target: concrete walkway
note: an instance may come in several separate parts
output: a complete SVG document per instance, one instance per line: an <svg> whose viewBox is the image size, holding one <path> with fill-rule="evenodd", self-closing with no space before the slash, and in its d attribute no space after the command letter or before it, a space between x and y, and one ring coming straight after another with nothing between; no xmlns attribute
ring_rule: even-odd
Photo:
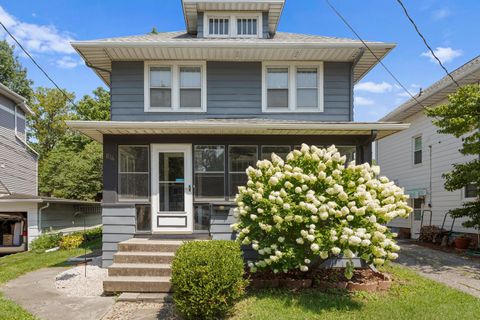
<svg viewBox="0 0 480 320"><path fill-rule="evenodd" d="M61 294L55 287L55 277L61 272L69 268L46 268L23 275L5 284L0 290L4 293L5 297L13 301L38 318L46 320L91 320L100 319L110 310L114 303L114 298L110 297L69 297Z"/></svg>
<svg viewBox="0 0 480 320"><path fill-rule="evenodd" d="M411 242L402 242L398 244L402 247L399 256L398 263L414 270L423 276L480 298L480 262L453 254L420 246Z"/></svg>

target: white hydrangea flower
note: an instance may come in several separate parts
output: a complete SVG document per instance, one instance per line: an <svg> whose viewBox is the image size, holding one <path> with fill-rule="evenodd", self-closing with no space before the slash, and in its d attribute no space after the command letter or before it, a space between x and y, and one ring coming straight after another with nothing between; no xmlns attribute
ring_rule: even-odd
<svg viewBox="0 0 480 320"><path fill-rule="evenodd" d="M334 255L337 255L341 253L341 249L337 247L333 247L332 246L331 251Z"/></svg>

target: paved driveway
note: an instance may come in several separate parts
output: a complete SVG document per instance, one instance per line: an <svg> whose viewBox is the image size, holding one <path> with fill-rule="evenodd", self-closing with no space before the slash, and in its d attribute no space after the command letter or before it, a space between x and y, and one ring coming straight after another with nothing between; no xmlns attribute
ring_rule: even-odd
<svg viewBox="0 0 480 320"><path fill-rule="evenodd" d="M5 284L0 289L8 299L12 300L21 306L26 310L40 319L51 320L87 320L100 319L110 310L114 303L114 298L110 297L69 297L64 295L55 288L55 276L68 268L47 268L31 272L19 277Z"/></svg>
<svg viewBox="0 0 480 320"><path fill-rule="evenodd" d="M480 261L473 260L450 253L423 247L410 242L400 243L401 249L399 256L398 263L414 270L418 273L425 277L436 281L470 294L480 298Z"/></svg>

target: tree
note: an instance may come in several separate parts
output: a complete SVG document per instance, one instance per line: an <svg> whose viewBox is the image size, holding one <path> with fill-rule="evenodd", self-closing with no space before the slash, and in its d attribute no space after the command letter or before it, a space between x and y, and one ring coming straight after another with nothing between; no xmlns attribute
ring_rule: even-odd
<svg viewBox="0 0 480 320"><path fill-rule="evenodd" d="M65 122L73 117L72 107L68 99L60 90L42 87L38 87L35 91L30 106L34 114L28 117L28 126L31 131L29 136L29 140L36 148L39 153L41 158L49 153L65 136L68 129ZM67 92L67 96L73 100L75 94Z"/></svg>
<svg viewBox="0 0 480 320"><path fill-rule="evenodd" d="M77 106L75 110L80 120L93 120L106 121L110 120L110 93L102 87L99 87L92 91L94 96L86 95L76 104Z"/></svg>
<svg viewBox="0 0 480 320"><path fill-rule="evenodd" d="M427 109L426 113L429 117L433 117L432 122L439 127L438 132L444 134L450 134L458 138L462 138L463 144L460 153L466 156L475 156L475 159L465 163L454 164L452 171L443 175L445 179L445 189L451 191L462 189L471 184L477 185L477 192L480 185L480 84L474 84L460 88L453 94L448 97L448 103L437 107ZM463 223L463 226L478 229L480 240L480 196L475 200L464 204L462 208L453 209L449 212L452 217L466 217L468 220Z"/></svg>
<svg viewBox="0 0 480 320"><path fill-rule="evenodd" d="M33 92L32 88L33 82L27 78L27 70L23 68L14 52L14 46L10 46L4 39L0 43L0 83L5 85L18 94L24 97L28 100L32 99Z"/></svg>

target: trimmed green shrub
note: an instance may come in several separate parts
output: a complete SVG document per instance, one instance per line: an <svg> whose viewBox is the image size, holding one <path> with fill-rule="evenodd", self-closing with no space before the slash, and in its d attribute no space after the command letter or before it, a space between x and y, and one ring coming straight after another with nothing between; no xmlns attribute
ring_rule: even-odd
<svg viewBox="0 0 480 320"><path fill-rule="evenodd" d="M62 236L58 233L47 233L41 235L31 242L30 245L31 250L35 251L36 252L42 252L48 249L54 248L59 246L59 242Z"/></svg>
<svg viewBox="0 0 480 320"><path fill-rule="evenodd" d="M69 234L71 235L66 235L60 238L59 245L61 249L73 249L77 248L82 244L84 239L83 234Z"/></svg>
<svg viewBox="0 0 480 320"><path fill-rule="evenodd" d="M102 227L96 227L98 228L89 229L84 232L83 231L72 233L74 234L78 234L82 236L85 234L86 243L87 242L103 238L102 237Z"/></svg>
<svg viewBox="0 0 480 320"><path fill-rule="evenodd" d="M173 300L177 309L186 319L217 319L226 316L231 310L235 302L243 295L247 282L243 277L244 267L240 245L232 241L211 240L213 241L193 241L183 244L176 252L172 265L172 283L174 290Z"/></svg>

